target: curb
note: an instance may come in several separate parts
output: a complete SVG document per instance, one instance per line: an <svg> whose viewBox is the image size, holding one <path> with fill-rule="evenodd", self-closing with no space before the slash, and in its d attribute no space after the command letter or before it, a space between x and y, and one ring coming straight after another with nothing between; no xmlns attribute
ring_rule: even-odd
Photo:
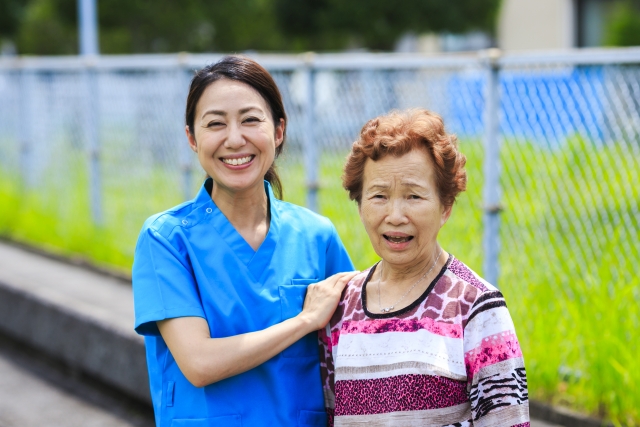
<svg viewBox="0 0 640 427"><path fill-rule="evenodd" d="M565 408L551 405L537 401L533 401L529 400L529 406L530 416L540 420L561 425L567 427L613 427L613 424L607 423L601 420L580 414Z"/></svg>
<svg viewBox="0 0 640 427"><path fill-rule="evenodd" d="M100 381L144 403L151 404L143 338L125 336L106 325L84 317L65 308L42 300L34 296L0 282L0 332L43 353L49 357Z"/></svg>

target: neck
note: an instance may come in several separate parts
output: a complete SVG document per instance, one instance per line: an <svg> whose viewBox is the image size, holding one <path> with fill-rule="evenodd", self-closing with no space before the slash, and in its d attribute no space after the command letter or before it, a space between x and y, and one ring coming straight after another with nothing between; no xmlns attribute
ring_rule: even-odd
<svg viewBox="0 0 640 427"><path fill-rule="evenodd" d="M211 194L212 199L220 210L234 227L251 246L256 251L268 233L269 223L268 200L262 181L260 185L240 192L236 191L231 191L218 185L214 184Z"/></svg>
<svg viewBox="0 0 640 427"><path fill-rule="evenodd" d="M381 261L382 281L399 285L408 283L412 284L428 271L429 271L425 280L435 276L446 262L448 255L438 244L429 256L420 259L409 265L398 265L392 264L386 261Z"/></svg>

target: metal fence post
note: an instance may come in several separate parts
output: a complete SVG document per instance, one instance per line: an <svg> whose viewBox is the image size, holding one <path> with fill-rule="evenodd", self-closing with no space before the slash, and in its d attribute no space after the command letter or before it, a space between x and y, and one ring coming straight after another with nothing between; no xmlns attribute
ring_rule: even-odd
<svg viewBox="0 0 640 427"><path fill-rule="evenodd" d="M78 10L79 50L81 55L87 60L85 64L86 92L86 114L84 126L88 159L89 195L92 218L95 224L99 226L103 225L102 198L100 168L100 150L98 125L99 121L98 113L99 101L98 77L93 62L99 52L98 33L97 10L96 0L78 0L77 6Z"/></svg>
<svg viewBox="0 0 640 427"><path fill-rule="evenodd" d="M304 69L306 84L306 91L304 113L303 159L306 176L306 184L307 190L306 207L315 212L319 211L318 199L319 181L319 152L315 136L315 76L316 72L313 65L314 53L307 53L305 59L306 64Z"/></svg>
<svg viewBox="0 0 640 427"><path fill-rule="evenodd" d="M182 191L184 200L190 200L193 196L193 158L194 154L187 141L184 129L184 123L181 123L180 132L177 132L178 137L176 142L179 144L178 151L180 154L180 166L182 177ZM188 57L186 53L181 53L178 59L179 65L177 70L178 76L178 95L176 101L182 117L184 113L181 111L186 103L187 95L192 76L189 72L188 63Z"/></svg>
<svg viewBox="0 0 640 427"><path fill-rule="evenodd" d="M32 133L32 127L21 122L33 116L30 110L31 91L33 90L33 83L32 72L24 68L21 68L18 75L19 81L19 94L18 98L19 104L19 118L18 122L21 123L17 127L19 138L19 155L21 184L28 188L32 186L33 180L31 173L31 161L32 151L31 146L33 142Z"/></svg>
<svg viewBox="0 0 640 427"><path fill-rule="evenodd" d="M490 49L484 52L484 58L487 77L485 91L485 103L484 120L485 128L483 173L484 179L483 197L484 201L483 228L483 244L484 252L483 273L484 279L497 287L499 272L500 229L501 194L500 181L500 129L499 118L500 110L499 87L499 60L502 53L497 49Z"/></svg>
<svg viewBox="0 0 640 427"><path fill-rule="evenodd" d="M99 98L98 77L97 72L91 63L87 63L87 68L85 72L86 84L85 88L86 104L84 131L88 159L89 193L90 207L93 221L95 225L102 226L104 222L102 203L102 190L100 164L99 120Z"/></svg>

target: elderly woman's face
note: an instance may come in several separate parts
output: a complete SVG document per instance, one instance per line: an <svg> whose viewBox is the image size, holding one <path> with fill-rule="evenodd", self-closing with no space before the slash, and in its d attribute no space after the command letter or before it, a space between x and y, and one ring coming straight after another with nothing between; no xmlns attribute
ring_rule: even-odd
<svg viewBox="0 0 640 427"><path fill-rule="evenodd" d="M388 155L377 161L367 160L364 170L363 189L359 210L361 218L376 253L387 263L397 268L410 267L416 263L420 263L434 254L438 232L448 219L452 208L445 208L440 202L435 181L434 165L428 153L422 149L415 149L399 157Z"/></svg>

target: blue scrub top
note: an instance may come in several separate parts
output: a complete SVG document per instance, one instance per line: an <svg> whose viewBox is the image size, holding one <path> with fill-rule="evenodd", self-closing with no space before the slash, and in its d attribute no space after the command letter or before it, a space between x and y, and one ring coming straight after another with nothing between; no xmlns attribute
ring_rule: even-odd
<svg viewBox="0 0 640 427"><path fill-rule="evenodd" d="M319 366L319 350L316 333L310 334L267 362L246 372L201 388L194 387L183 375L159 333L155 322L169 318L196 316L206 319L212 337L225 337L261 330L295 316L301 311L307 286L338 272L353 270L353 265L331 221L306 209L275 199L269 183L264 184L269 198L271 218L268 234L258 250L254 251L235 229L211 199L212 180L208 178L195 199L153 216L145 222L138 240L132 274L135 311L135 328L145 339L150 385L157 427L242 426L326 426L326 420Z"/></svg>

